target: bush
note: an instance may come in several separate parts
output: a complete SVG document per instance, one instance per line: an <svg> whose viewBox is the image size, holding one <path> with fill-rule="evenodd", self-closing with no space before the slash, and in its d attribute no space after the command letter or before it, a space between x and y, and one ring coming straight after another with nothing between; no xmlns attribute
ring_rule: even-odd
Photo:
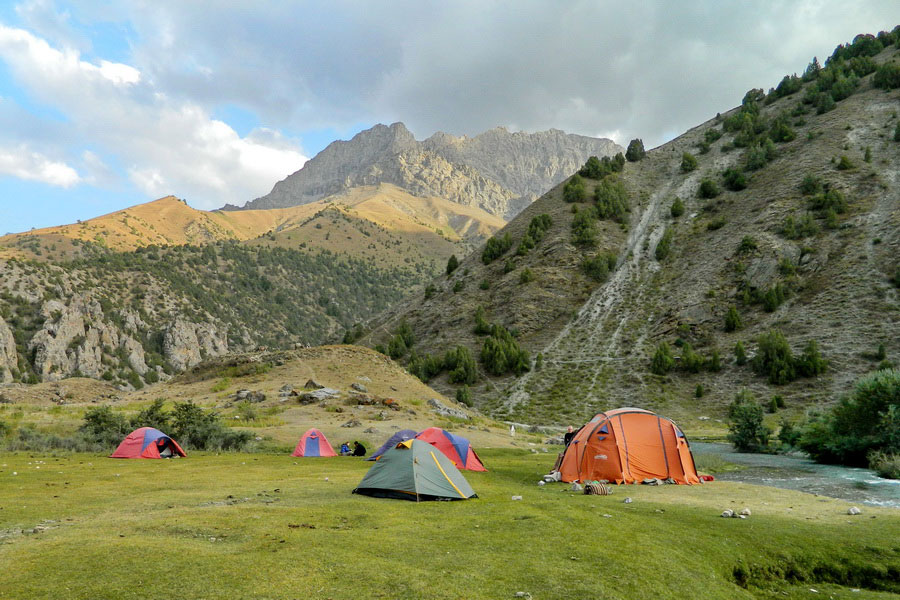
<svg viewBox="0 0 900 600"><path fill-rule="evenodd" d="M719 352L717 348L714 348L711 353L710 357L706 359L704 363L704 367L709 371L714 372L718 372L722 370L721 358Z"/></svg>
<svg viewBox="0 0 900 600"><path fill-rule="evenodd" d="M498 376L511 372L518 376L530 369L530 359L527 351L521 348L518 343L507 329L501 325L493 324L491 335L483 342L480 359L485 368L490 373Z"/></svg>
<svg viewBox="0 0 900 600"><path fill-rule="evenodd" d="M895 127L893 139L896 142L900 142L900 123L899 121Z"/></svg>
<svg viewBox="0 0 900 600"><path fill-rule="evenodd" d="M534 281L535 277L534 273L528 268L526 268L521 271L519 279L519 284L526 284Z"/></svg>
<svg viewBox="0 0 900 600"><path fill-rule="evenodd" d="M731 332L739 330L743 328L743 324L739 314L735 306L731 305L728 310L725 317L725 332Z"/></svg>
<svg viewBox="0 0 900 600"><path fill-rule="evenodd" d="M747 357L745 349L743 343L740 341L738 341L735 346L734 351L735 359L735 363L740 366L744 365L747 361Z"/></svg>
<svg viewBox="0 0 900 600"><path fill-rule="evenodd" d="M856 168L853 163L846 155L842 155L837 165L837 170L848 170Z"/></svg>
<svg viewBox="0 0 900 600"><path fill-rule="evenodd" d="M900 454L900 370L881 370L858 379L850 398L844 398L828 412L810 421L803 431L800 447L818 462L833 462L858 466L866 466L871 453L876 451L891 454Z"/></svg>
<svg viewBox="0 0 900 600"><path fill-rule="evenodd" d="M672 227L666 227L664 232L655 249L655 256L658 261L662 261L669 255L674 235L674 231Z"/></svg>
<svg viewBox="0 0 900 600"><path fill-rule="evenodd" d="M598 282L605 282L610 272L615 268L617 259L616 255L609 253L601 253L591 258L585 259L581 265L582 269L588 277Z"/></svg>
<svg viewBox="0 0 900 600"><path fill-rule="evenodd" d="M754 237L750 236L744 236L738 247L737 252L741 254L746 254L758 249L758 243Z"/></svg>
<svg viewBox="0 0 900 600"><path fill-rule="evenodd" d="M586 198L586 192L582 178L578 174L574 174L565 185L563 189L563 199L567 202L583 202Z"/></svg>
<svg viewBox="0 0 900 600"><path fill-rule="evenodd" d="M824 92L817 94L815 102L817 114L823 114L834 109L836 102L830 93Z"/></svg>
<svg viewBox="0 0 900 600"><path fill-rule="evenodd" d="M729 433L728 438L736 450L740 452L762 452L767 450L771 431L763 422L764 415L762 407L752 399L752 395L743 389L729 407Z"/></svg>
<svg viewBox="0 0 900 600"><path fill-rule="evenodd" d="M773 330L758 339L758 350L752 361L753 369L758 373L767 376L770 383L777 384L785 384L797 378L795 360L790 347L784 335L778 330Z"/></svg>
<svg viewBox="0 0 900 600"><path fill-rule="evenodd" d="M479 289L484 290L486 290L490 288L490 282L486 279L482 280L479 284Z"/></svg>
<svg viewBox="0 0 900 600"><path fill-rule="evenodd" d="M650 368L651 372L658 375L666 375L674 366L675 362L669 346L666 342L661 342L657 348L651 361Z"/></svg>
<svg viewBox="0 0 900 600"><path fill-rule="evenodd" d="M802 218L796 219L791 215L785 218L781 228L781 233L788 239L794 240L812 236L819 232L819 228L813 218L812 214L806 213Z"/></svg>
<svg viewBox="0 0 900 600"><path fill-rule="evenodd" d="M699 353L695 352L690 343L684 343L682 346L682 353L680 359L680 369L690 373L698 373L703 368L704 362L703 358Z"/></svg>
<svg viewBox="0 0 900 600"><path fill-rule="evenodd" d="M709 144L711 144L721 138L723 134L721 130L714 128L709 128L704 133L704 141Z"/></svg>
<svg viewBox="0 0 900 600"><path fill-rule="evenodd" d="M464 282L461 280L459 280L454 283L454 285L452 289L453 293L457 293L463 290L464 286Z"/></svg>
<svg viewBox="0 0 900 600"><path fill-rule="evenodd" d="M796 447L799 443L801 436L801 431L793 426L793 424L785 418L782 418L778 437L779 440L785 447L790 448Z"/></svg>
<svg viewBox="0 0 900 600"><path fill-rule="evenodd" d="M526 255L529 250L535 247L542 239L547 230L552 226L552 218L547 214L542 214L531 219L527 230L517 249L517 255Z"/></svg>
<svg viewBox="0 0 900 600"><path fill-rule="evenodd" d="M475 313L475 324L474 333L477 335L488 335L490 332L490 326L485 317L484 307L478 306Z"/></svg>
<svg viewBox="0 0 900 600"><path fill-rule="evenodd" d="M682 172L686 172L685 173L693 171L697 169L698 163L697 159L691 154L685 151L682 156L681 167Z"/></svg>
<svg viewBox="0 0 900 600"><path fill-rule="evenodd" d="M443 362L443 368L449 371L449 378L450 383L458 383L471 384L475 382L477 378L477 368L474 357L469 349L463 346L456 346L453 350L449 350L445 354Z"/></svg>
<svg viewBox="0 0 900 600"><path fill-rule="evenodd" d="M623 222L629 207L629 201L627 192L621 180L617 177L611 177L603 180L595 189L594 199L595 199L595 208L597 217L601 219L611 219L619 222Z"/></svg>
<svg viewBox="0 0 900 600"><path fill-rule="evenodd" d="M164 410L164 399L159 398L154 400L151 404L136 414L130 421L130 425L131 429L136 429L142 427L151 427L159 430L165 432L170 429L169 413Z"/></svg>
<svg viewBox="0 0 900 600"><path fill-rule="evenodd" d="M800 184L800 189L803 195L815 195L823 192L823 184L822 179L811 174L806 174Z"/></svg>
<svg viewBox="0 0 900 600"><path fill-rule="evenodd" d="M878 68L873 79L873 84L875 87L887 90L900 87L900 66L895 63L885 63Z"/></svg>
<svg viewBox="0 0 900 600"><path fill-rule="evenodd" d="M630 162L636 162L642 160L646 155L643 143L641 139L634 139L630 141L625 154L625 158Z"/></svg>
<svg viewBox="0 0 900 600"><path fill-rule="evenodd" d="M838 190L834 189L830 189L822 193L818 194L811 199L809 205L811 209L823 211L832 210L836 213L842 214L847 211L848 205L844 195Z"/></svg>
<svg viewBox="0 0 900 600"><path fill-rule="evenodd" d="M448 260L446 267L446 273L448 276L459 267L459 261L455 255L451 255L451 256Z"/></svg>
<svg viewBox="0 0 900 600"><path fill-rule="evenodd" d="M684 205L681 199L676 197L670 209L670 213L673 218L677 218L683 215L685 211Z"/></svg>
<svg viewBox="0 0 900 600"><path fill-rule="evenodd" d="M489 265L492 261L506 253L512 247L512 240L508 231L503 237L499 238L496 236L489 238L482 253L482 262Z"/></svg>
<svg viewBox="0 0 900 600"><path fill-rule="evenodd" d="M577 213L573 219L572 224L572 242L578 246L592 247L596 245L596 239L597 231L595 223L594 210L595 209L591 208L587 210L582 210Z"/></svg>
<svg viewBox="0 0 900 600"><path fill-rule="evenodd" d="M465 385L460 388L456 390L456 401L465 405L468 407L472 407L473 403L469 386Z"/></svg>
<svg viewBox="0 0 900 600"><path fill-rule="evenodd" d="M739 191L745 189L747 186L747 182L746 177L741 169L736 167L730 167L724 171L723 176L724 184L726 188L732 191Z"/></svg>
<svg viewBox="0 0 900 600"><path fill-rule="evenodd" d="M876 472L880 477L890 479L900 479L900 454L896 453L887 453L875 450L869 453L867 457L868 458L869 468Z"/></svg>
<svg viewBox="0 0 900 600"><path fill-rule="evenodd" d="M709 199L717 197L721 193L716 183L710 179L706 178L702 180L698 190L698 196L705 199Z"/></svg>
<svg viewBox="0 0 900 600"><path fill-rule="evenodd" d="M87 440L105 447L114 447L120 443L124 437L134 429L123 415L115 412L108 406L88 408L84 416L83 422L79 430Z"/></svg>
<svg viewBox="0 0 900 600"><path fill-rule="evenodd" d="M171 437L177 440L182 447L200 450L241 450L249 443L253 436L249 431L231 430L224 426L215 412L205 411L192 401L176 403L171 415Z"/></svg>
<svg viewBox="0 0 900 600"><path fill-rule="evenodd" d="M703 385L700 383L698 383L695 388L695 398L701 398L704 396L705 392Z"/></svg>

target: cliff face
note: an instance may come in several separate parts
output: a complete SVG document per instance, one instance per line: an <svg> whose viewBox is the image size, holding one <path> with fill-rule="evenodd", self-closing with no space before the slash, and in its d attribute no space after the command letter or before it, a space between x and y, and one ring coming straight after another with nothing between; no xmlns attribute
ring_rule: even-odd
<svg viewBox="0 0 900 600"><path fill-rule="evenodd" d="M420 196L437 196L468 206L475 206L507 219L512 218L541 194L583 164L588 157L612 155L623 150L610 140L567 134L557 130L535 133L511 133L500 127L471 138L438 133L423 142L418 142L401 122L389 126L379 125L358 134L348 141L336 141L312 159L301 169L275 185L271 193L248 203L244 209L284 208L312 202L352 187L385 183L394 184Z"/></svg>

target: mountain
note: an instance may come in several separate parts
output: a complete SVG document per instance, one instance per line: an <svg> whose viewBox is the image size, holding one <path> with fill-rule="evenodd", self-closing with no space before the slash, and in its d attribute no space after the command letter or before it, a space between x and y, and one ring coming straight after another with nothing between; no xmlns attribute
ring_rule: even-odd
<svg viewBox="0 0 900 600"><path fill-rule="evenodd" d="M900 362L900 153L898 49L862 35L851 45L839 46L824 68L812 63L803 77L788 76L770 93L752 89L739 106L646 153L635 152L619 173L616 165L586 164L579 182L574 176L533 202L480 250L464 259L452 274L434 279L429 294L412 297L372 321L362 342L391 353L436 387L450 393L467 377L466 361L446 352L461 345L479 363L471 392L478 406L497 417L528 422L575 423L598 411L624 405L655 409L678 418L720 417L742 387L767 404L784 403L792 416L847 393L858 376L880 365ZM738 358L740 344L748 358Z"/></svg>
<svg viewBox="0 0 900 600"><path fill-rule="evenodd" d="M269 194L247 203L243 208L252 210L282 208L306 204L354 187L390 183L417 196L431 196L478 208L504 219L512 218L539 195L557 183L592 156L611 156L623 150L610 140L569 134L556 130L534 133L512 133L502 128L496 128L471 138L454 136L439 132L422 142L417 141L401 122L387 126L379 124L354 136L350 141L335 141L310 160L298 171L277 183ZM225 206L228 211L241 210L233 206Z"/></svg>

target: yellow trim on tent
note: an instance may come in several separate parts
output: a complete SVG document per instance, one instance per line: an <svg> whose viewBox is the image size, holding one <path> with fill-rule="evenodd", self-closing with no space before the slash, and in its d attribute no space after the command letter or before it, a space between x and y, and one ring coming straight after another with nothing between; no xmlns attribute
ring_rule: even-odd
<svg viewBox="0 0 900 600"><path fill-rule="evenodd" d="M404 441L397 444L396 448L403 447L410 450L412 443L413 440L406 440L408 441Z"/></svg>
<svg viewBox="0 0 900 600"><path fill-rule="evenodd" d="M438 468L450 484L459 494L461 498L465 498L465 496L447 475L443 468L441 466L439 462L434 453L435 452L430 452L431 455Z"/></svg>

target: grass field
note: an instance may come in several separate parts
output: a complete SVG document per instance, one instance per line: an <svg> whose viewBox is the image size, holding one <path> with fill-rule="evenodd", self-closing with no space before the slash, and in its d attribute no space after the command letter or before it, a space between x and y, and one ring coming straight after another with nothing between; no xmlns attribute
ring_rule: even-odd
<svg viewBox="0 0 900 600"><path fill-rule="evenodd" d="M169 461L126 461L85 454L41 455L22 453L0 455L0 599L70 598L511 598L520 590L536 598L888 598L900 591L900 514L895 510L864 507L862 516L848 516L846 502L781 490L720 482L700 486L620 487L609 498L570 493L564 484L535 485L549 466L549 455L506 449L483 451L488 473L465 473L480 498L463 502L417 503L357 496L350 493L371 464L354 459L299 459L273 454L192 454L189 458ZM722 509L746 507L754 513L747 519L722 519Z"/></svg>

